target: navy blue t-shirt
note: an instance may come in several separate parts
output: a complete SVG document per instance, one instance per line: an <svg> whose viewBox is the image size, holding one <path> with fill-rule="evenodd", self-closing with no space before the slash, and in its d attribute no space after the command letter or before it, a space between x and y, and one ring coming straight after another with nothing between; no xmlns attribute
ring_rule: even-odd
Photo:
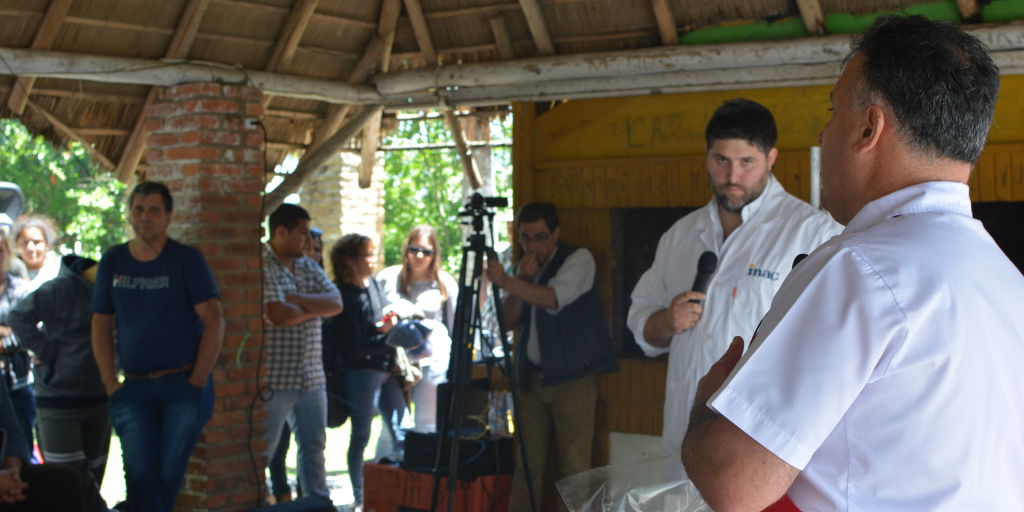
<svg viewBox="0 0 1024 512"><path fill-rule="evenodd" d="M157 259L147 262L136 261L131 255L127 244L116 245L105 253L99 265L92 300L93 313L116 315L117 337L117 351L121 368L127 373L144 373L180 367L195 361L203 326L193 307L212 298L219 298L219 293L212 273L198 250L169 239Z"/></svg>

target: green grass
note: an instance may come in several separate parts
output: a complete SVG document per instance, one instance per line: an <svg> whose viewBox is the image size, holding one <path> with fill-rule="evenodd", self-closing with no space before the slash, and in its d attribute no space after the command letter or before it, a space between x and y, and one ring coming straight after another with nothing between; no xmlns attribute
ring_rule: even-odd
<svg viewBox="0 0 1024 512"><path fill-rule="evenodd" d="M339 428L327 430L325 457L328 485L331 491L331 497L335 505L352 503L352 492L349 477L346 456L349 440L351 423L347 422ZM110 507L125 499L125 489L120 442L118 437L113 435L111 442L105 476L101 488L101 494ZM375 449L381 429L381 421L378 415L373 422L371 437L364 455L365 460L374 459ZM294 491L294 483L297 478L296 463L297 447L293 438L286 461L289 478Z"/></svg>

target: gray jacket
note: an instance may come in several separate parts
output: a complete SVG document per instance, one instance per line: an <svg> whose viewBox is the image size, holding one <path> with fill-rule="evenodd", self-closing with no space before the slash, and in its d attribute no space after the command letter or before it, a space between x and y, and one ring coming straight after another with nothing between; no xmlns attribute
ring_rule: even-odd
<svg viewBox="0 0 1024 512"><path fill-rule="evenodd" d="M22 299L9 315L9 323L22 345L33 352L38 362L34 368L37 403L38 407L85 407L104 402L107 398L92 351L91 342L91 302L92 286L80 273L82 269L96 263L86 258L70 255L62 258L60 270L57 277L43 284L34 292Z"/></svg>

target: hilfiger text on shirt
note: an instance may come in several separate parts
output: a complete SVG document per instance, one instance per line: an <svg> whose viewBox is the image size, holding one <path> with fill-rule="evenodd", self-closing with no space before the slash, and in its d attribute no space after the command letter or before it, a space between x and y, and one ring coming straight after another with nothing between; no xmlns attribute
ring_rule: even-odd
<svg viewBox="0 0 1024 512"><path fill-rule="evenodd" d="M747 275L749 276L766 278L773 281L777 281L780 277L780 272L762 268L758 268L755 264L750 264L749 266Z"/></svg>
<svg viewBox="0 0 1024 512"><path fill-rule="evenodd" d="M122 275L118 274L113 277L113 288L132 290L146 290L165 289L170 288L169 280L169 276L163 276L149 277Z"/></svg>

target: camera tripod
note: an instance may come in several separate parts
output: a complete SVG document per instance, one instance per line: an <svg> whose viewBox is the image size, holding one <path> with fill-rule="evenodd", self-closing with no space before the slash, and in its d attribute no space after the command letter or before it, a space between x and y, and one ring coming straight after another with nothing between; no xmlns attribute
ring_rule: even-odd
<svg viewBox="0 0 1024 512"><path fill-rule="evenodd" d="M483 285L482 276L485 258L494 257L493 242L493 212L488 207L507 207L507 200L503 198L485 198L478 193L473 195L459 216L468 219L472 229L463 247L459 283L459 294L451 336L452 344L448 376L451 392L446 413L440 415L438 429L439 439L433 471L434 481L430 511L436 512L441 479L442 454L448 453L447 511L452 512L456 497L460 449L459 436L464 416L464 396L471 379L472 351L475 339L483 340L480 301ZM514 429L517 434L523 432L519 416L518 391L518 376L511 357L511 350L507 338L498 286L491 282L491 297L499 326L497 336L502 346L504 370L512 397ZM519 448L525 474L530 475L525 442L520 434ZM537 497L530 478L526 478L532 510L537 511Z"/></svg>

